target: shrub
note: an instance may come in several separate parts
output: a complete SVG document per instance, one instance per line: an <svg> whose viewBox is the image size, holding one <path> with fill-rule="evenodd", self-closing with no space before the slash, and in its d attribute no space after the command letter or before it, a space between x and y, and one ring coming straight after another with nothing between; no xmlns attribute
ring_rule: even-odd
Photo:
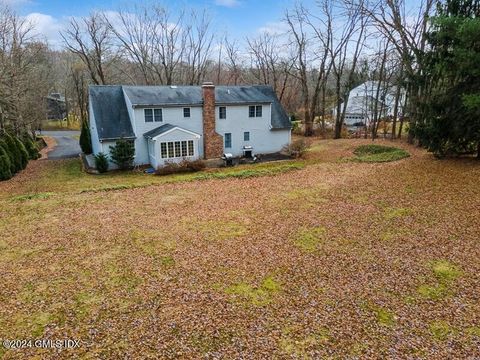
<svg viewBox="0 0 480 360"><path fill-rule="evenodd" d="M11 178L12 177L11 166L10 157L2 146L0 146L0 180L6 180Z"/></svg>
<svg viewBox="0 0 480 360"><path fill-rule="evenodd" d="M98 153L100 154L94 155L95 163L95 165L99 173L103 173L107 171L108 169L109 164L108 163L108 157L102 152Z"/></svg>
<svg viewBox="0 0 480 360"><path fill-rule="evenodd" d="M14 155L10 150L10 148L4 139L0 139L0 148L4 148L2 149L4 150L6 155L9 157L9 161L10 171L12 175L16 173L17 172L16 161Z"/></svg>
<svg viewBox="0 0 480 360"><path fill-rule="evenodd" d="M122 139L116 141L115 146L110 146L110 156L112 160L119 168L124 170L132 168L134 159L135 151L134 145L133 141Z"/></svg>
<svg viewBox="0 0 480 360"><path fill-rule="evenodd" d="M87 121L82 122L81 131L79 142L81 148L84 153L88 155L92 153L92 149L91 138L90 130Z"/></svg>
<svg viewBox="0 0 480 360"><path fill-rule="evenodd" d="M307 139L302 138L297 140L296 140L289 144L284 147L283 150L286 154L295 158L300 158L304 156L308 150L310 148L311 144Z"/></svg>
<svg viewBox="0 0 480 360"><path fill-rule="evenodd" d="M23 143L26 149L29 156L29 159L34 160L40 158L40 155L36 144L33 140L28 134L24 134L22 138Z"/></svg>
<svg viewBox="0 0 480 360"><path fill-rule="evenodd" d="M291 121L292 127L292 133L294 134L298 134L298 135L302 133L301 122L302 121L293 121L293 120Z"/></svg>
<svg viewBox="0 0 480 360"><path fill-rule="evenodd" d="M197 172L203 170L205 166L204 162L200 160L196 160L192 161L184 159L180 163L170 162L166 162L164 166L157 169L156 172L157 175L165 175L178 173Z"/></svg>
<svg viewBox="0 0 480 360"><path fill-rule="evenodd" d="M28 163L29 159L29 155L24 145L17 136L13 137L13 138L17 147L20 158L21 166L22 171L24 169L25 169Z"/></svg>
<svg viewBox="0 0 480 360"><path fill-rule="evenodd" d="M4 140L7 146L7 152L12 155L11 156L11 160L14 165L13 168L12 174L13 174L23 169L22 164L22 160L20 152L20 150L17 145L16 141L14 139L10 134L6 133L4 135Z"/></svg>

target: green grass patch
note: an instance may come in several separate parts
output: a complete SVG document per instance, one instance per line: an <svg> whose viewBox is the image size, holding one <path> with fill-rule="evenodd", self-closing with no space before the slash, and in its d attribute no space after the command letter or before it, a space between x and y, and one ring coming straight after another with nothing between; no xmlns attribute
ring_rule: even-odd
<svg viewBox="0 0 480 360"><path fill-rule="evenodd" d="M294 163L292 164L285 164L276 166L268 167L263 167L240 170L217 171L215 172L207 172L203 174L195 175L192 178L192 180L205 180L216 179L239 178L247 178L265 176L271 176L305 168L305 164L301 163Z"/></svg>
<svg viewBox="0 0 480 360"><path fill-rule="evenodd" d="M388 220L405 217L410 215L412 214L412 210L407 208L386 208L384 213L384 217Z"/></svg>
<svg viewBox="0 0 480 360"><path fill-rule="evenodd" d="M388 162L395 161L411 156L408 152L402 149L394 147L389 146L377 145L361 145L354 150L355 158L352 160L359 162L366 162L370 163L375 162Z"/></svg>
<svg viewBox="0 0 480 360"><path fill-rule="evenodd" d="M297 234L294 240L294 245L306 252L311 252L316 251L318 246L324 239L325 234L326 230L324 227L315 227L308 229L301 229Z"/></svg>
<svg viewBox="0 0 480 360"><path fill-rule="evenodd" d="M44 193L37 193L21 195L12 197L11 200L14 201L19 201L38 200L46 199L48 198L55 195L55 193L51 192L46 192Z"/></svg>
<svg viewBox="0 0 480 360"><path fill-rule="evenodd" d="M440 341L443 341L447 339L455 332L455 329L450 326L447 322L443 321L433 321L429 326L429 331L433 338Z"/></svg>
<svg viewBox="0 0 480 360"><path fill-rule="evenodd" d="M429 285L427 284L423 284L418 287L417 291L420 296L425 299L430 300L439 300L446 297L450 294L450 290L449 289L446 285L442 284Z"/></svg>
<svg viewBox="0 0 480 360"><path fill-rule="evenodd" d="M471 336L475 337L480 338L480 326L471 326L473 327L469 327L466 329L466 333Z"/></svg>
<svg viewBox="0 0 480 360"><path fill-rule="evenodd" d="M462 273L460 269L456 266L445 260L440 260L432 262L432 269L434 273L440 282L449 282L453 281L459 277Z"/></svg>
<svg viewBox="0 0 480 360"><path fill-rule="evenodd" d="M430 300L438 300L446 297L452 293L451 288L453 283L462 273L459 267L445 260L435 260L437 261L432 261L429 265L437 280L436 284L423 284L418 287L417 291L419 295L423 298Z"/></svg>
<svg viewBox="0 0 480 360"><path fill-rule="evenodd" d="M243 282L228 287L225 291L228 294L237 296L251 304L257 306L261 306L268 305L273 300L273 296L277 293L281 291L281 287L280 283L276 281L273 277L269 276L263 280L260 286L255 287L247 283Z"/></svg>

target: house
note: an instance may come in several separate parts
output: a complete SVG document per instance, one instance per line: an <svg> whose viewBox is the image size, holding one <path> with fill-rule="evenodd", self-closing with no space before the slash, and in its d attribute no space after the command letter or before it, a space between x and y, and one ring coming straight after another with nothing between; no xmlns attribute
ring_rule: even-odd
<svg viewBox="0 0 480 360"><path fill-rule="evenodd" d="M45 98L46 102L47 114L47 120L63 120L67 115L66 98L59 93L51 93Z"/></svg>
<svg viewBox="0 0 480 360"><path fill-rule="evenodd" d="M378 81L368 81L356 87L350 91L345 113L345 125L348 127L365 126L369 126L371 121L375 118L375 110L377 114L377 119L381 119L387 117L392 117L394 113L395 102L396 98L397 87L389 84L380 84L380 88L378 88ZM405 95L405 91L401 88L397 116L403 116L403 107ZM343 111L345 104L341 103L341 108ZM333 111L333 115L336 116L336 107ZM377 97L377 88L379 91Z"/></svg>
<svg viewBox="0 0 480 360"><path fill-rule="evenodd" d="M279 102L271 86L215 86L211 83L205 83L201 86L89 86L89 110L92 145L94 155L102 152L108 155L112 145L120 138L134 140L135 152L134 165L150 164L155 168L161 167L167 162L178 162L184 159L209 159L220 158L225 152L240 157L279 152L291 140L291 123L285 111Z"/></svg>

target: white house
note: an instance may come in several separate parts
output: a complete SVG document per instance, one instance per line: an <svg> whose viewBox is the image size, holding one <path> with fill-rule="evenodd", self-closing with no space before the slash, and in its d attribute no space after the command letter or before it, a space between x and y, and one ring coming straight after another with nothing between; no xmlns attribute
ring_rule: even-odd
<svg viewBox="0 0 480 360"><path fill-rule="evenodd" d="M120 138L133 140L135 147L135 165L151 164L155 168L162 166L165 162L180 161L184 159L204 159L219 158L225 153L230 153L234 156L247 156L279 152L291 140L291 122L270 86L215 86L211 83L206 83L201 86L89 86L89 112L93 154L102 152L109 155L110 147Z"/></svg>
<svg viewBox="0 0 480 360"><path fill-rule="evenodd" d="M351 90L349 96L346 107L345 116L345 126L368 126L375 117L375 108L377 112L377 119L393 116L394 112L395 102L397 87L389 84L385 85L382 83L380 86L377 98L378 81L368 81ZM402 117L405 92L401 88L397 116ZM345 105L343 102L341 105L342 112ZM336 107L333 111L333 115L336 116ZM376 101L377 105L375 106Z"/></svg>

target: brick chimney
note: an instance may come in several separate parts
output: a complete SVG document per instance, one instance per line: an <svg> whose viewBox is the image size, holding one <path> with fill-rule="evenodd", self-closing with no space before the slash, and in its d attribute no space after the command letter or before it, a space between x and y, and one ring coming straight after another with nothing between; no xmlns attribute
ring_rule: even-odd
<svg viewBox="0 0 480 360"><path fill-rule="evenodd" d="M204 155L205 159L218 158L223 155L223 137L216 133L215 126L216 123L215 118L215 87L212 82L206 82L202 84L203 102L203 127L204 149Z"/></svg>

